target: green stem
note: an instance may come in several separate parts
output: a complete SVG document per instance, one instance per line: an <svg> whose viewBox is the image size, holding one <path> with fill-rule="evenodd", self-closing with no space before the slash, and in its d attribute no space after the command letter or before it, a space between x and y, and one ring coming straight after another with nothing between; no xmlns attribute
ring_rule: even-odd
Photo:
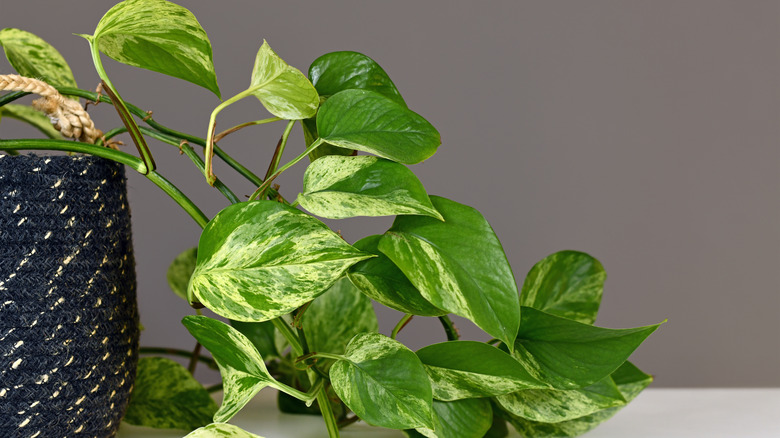
<svg viewBox="0 0 780 438"><path fill-rule="evenodd" d="M441 322L446 334L448 341L454 341L459 340L460 336L457 329L452 321L448 315L444 315L439 317L440 322Z"/></svg>
<svg viewBox="0 0 780 438"><path fill-rule="evenodd" d="M391 339L395 340L399 332L410 322L414 315L412 314L405 314L397 324L392 331L391 335Z"/></svg>
<svg viewBox="0 0 780 438"><path fill-rule="evenodd" d="M152 118L150 113L145 112L136 106L125 102L127 107L133 115L143 119L149 126L158 131L203 147L206 145L206 140L202 138L174 130L158 123ZM214 145L214 154L249 181L255 186L261 185L263 181L262 179L229 155L216 145ZM80 97L95 102L99 101L104 103L113 104L108 96L100 96L96 93L76 88L64 87L57 87L57 90L63 95Z"/></svg>
<svg viewBox="0 0 780 438"><path fill-rule="evenodd" d="M279 317L271 320L275 327L289 343L295 356L300 356L304 354L303 349L300 343L297 335L292 328L282 317Z"/></svg>
<svg viewBox="0 0 780 438"><path fill-rule="evenodd" d="M83 153L104 158L124 164L141 173L147 166L138 158L126 153L85 143L61 140L41 139L20 139L18 140L0 140L0 150L51 150ZM202 211L180 190L161 175L154 170L144 175L167 194L203 228L208 223L208 219Z"/></svg>
<svg viewBox="0 0 780 438"><path fill-rule="evenodd" d="M311 354L311 357L316 357L328 359L339 360L347 360L344 356L336 354L330 353L320 352L316 352Z"/></svg>
<svg viewBox="0 0 780 438"><path fill-rule="evenodd" d="M123 100L116 89L111 82L103 67L98 46L94 44L92 39L88 38L94 65L99 77L101 78L104 91L107 93L124 125L126 126L131 137L138 150L145 168L138 171L145 175L155 170L156 166L150 150L146 144L143 137Z"/></svg>
<svg viewBox="0 0 780 438"><path fill-rule="evenodd" d="M317 401L329 435L329 438L339 438L340 434L337 422L334 415L326 389L322 386L317 396Z"/></svg>
<svg viewBox="0 0 780 438"><path fill-rule="evenodd" d="M215 177L212 166L214 151L214 132L216 125L216 117L221 111L230 105L252 95L259 87L252 87L224 101L215 108L210 115L207 133L205 151L205 159L206 177L207 181L210 185L214 184Z"/></svg>
<svg viewBox="0 0 780 438"><path fill-rule="evenodd" d="M19 91L13 92L0 96L0 107L1 107L18 99L30 94L32 94L28 92Z"/></svg>
<svg viewBox="0 0 780 438"><path fill-rule="evenodd" d="M218 143L222 139L228 135L246 127L251 126L260 125L264 124L284 120L281 118L277 117L274 117L255 121L247 122L237 125L214 136L214 143Z"/></svg>
<svg viewBox="0 0 780 438"><path fill-rule="evenodd" d="M274 156L266 174L266 179L270 178L276 171L279 165L287 143L290 134L296 121L292 120L287 124L276 150Z"/></svg>
<svg viewBox="0 0 780 438"><path fill-rule="evenodd" d="M141 347L139 350L139 354L146 355L160 355L158 354L173 356L177 356L191 359L193 356L192 352L172 348L154 347ZM214 360L203 356L198 356L197 360L204 363L211 369L217 370L218 366Z"/></svg>
<svg viewBox="0 0 780 438"><path fill-rule="evenodd" d="M194 375L197 366L198 360L200 357L202 346L198 341L193 350L188 366L188 370L192 376Z"/></svg>
<svg viewBox="0 0 780 438"><path fill-rule="evenodd" d="M314 384L308 393L303 392L277 381L276 381L269 385L281 391L306 403L307 407L311 405L316 398L324 383L322 379L318 379Z"/></svg>
<svg viewBox="0 0 780 438"><path fill-rule="evenodd" d="M159 132L141 126L140 129L143 134L178 148L189 158L200 172L204 174L205 170L203 161L201 159L189 145L186 141L181 141L175 138ZM221 181L217 178L214 185L225 197L231 204L235 204L241 202L239 198Z"/></svg>
<svg viewBox="0 0 780 438"><path fill-rule="evenodd" d="M310 145L304 152L277 170L271 177L267 178L263 184L250 196L250 200L256 200L270 185L273 180L290 167L306 157L313 151L323 143L323 139L318 139Z"/></svg>

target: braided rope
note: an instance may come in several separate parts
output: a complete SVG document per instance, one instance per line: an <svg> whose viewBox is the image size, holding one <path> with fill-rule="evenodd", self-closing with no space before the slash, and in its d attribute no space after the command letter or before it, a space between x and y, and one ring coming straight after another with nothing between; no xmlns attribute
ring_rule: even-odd
<svg viewBox="0 0 780 438"><path fill-rule="evenodd" d="M78 102L64 97L52 86L40 80L16 75L0 75L0 91L22 91L37 94L43 97L32 102L33 108L42 112L50 118L55 128L59 130L65 137L73 138L86 143L94 144L95 140L103 135L102 131L96 128L88 113L82 108Z"/></svg>

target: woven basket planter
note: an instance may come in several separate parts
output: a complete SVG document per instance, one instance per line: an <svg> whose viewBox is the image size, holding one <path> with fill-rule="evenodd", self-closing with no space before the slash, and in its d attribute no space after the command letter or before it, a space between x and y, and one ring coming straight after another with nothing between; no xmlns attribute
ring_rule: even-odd
<svg viewBox="0 0 780 438"><path fill-rule="evenodd" d="M133 384L138 355L138 316L135 293L136 285L124 171L123 166L100 158L59 156L0 156L0 435L5 438L114 437L124 413Z"/></svg>

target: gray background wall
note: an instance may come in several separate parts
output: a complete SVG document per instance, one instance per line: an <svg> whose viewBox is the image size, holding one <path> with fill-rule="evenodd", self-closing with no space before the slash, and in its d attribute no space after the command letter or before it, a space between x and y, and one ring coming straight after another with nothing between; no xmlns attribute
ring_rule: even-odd
<svg viewBox="0 0 780 438"><path fill-rule="evenodd" d="M224 0L180 2L193 11L211 37L218 77L225 98L247 87L256 50L264 37L285 60L304 71L315 57L335 49L365 52L385 67L410 106L440 129L444 143L435 157L413 168L429 191L476 207L490 221L504 245L519 282L537 260L560 249L581 249L599 258L610 273L598 325L616 328L670 320L635 353L634 361L657 377L657 386L780 386L780 275L780 148L776 145L780 136L780 1L640 1L535 2L523 1L265 2ZM144 177L129 175L145 345L192 347L193 342L178 321L191 310L167 290L164 271L175 254L196 244L200 230ZM111 1L59 2L28 0L2 3L0 27L17 27L36 33L55 45L68 59L82 88L94 89L97 82L85 42L71 33L91 33ZM174 128L205 136L207 118L219 101L205 90L156 74L105 61L107 70L126 100L153 111L156 119ZM173 147L153 143L160 171L201 202L211 216L226 204ZM247 129L221 142L223 147L263 172L283 125ZM444 339L437 322L418 318L400 337L412 347ZM219 115L220 128L267 116L258 101L246 100ZM388 228L389 219L332 222L350 241ZM300 187L301 165L279 179L284 194L293 198ZM112 108L105 104L92 110L100 127L108 129L119 125ZM220 165L216 172L241 195L253 189ZM4 121L0 133L4 139L34 134L14 121ZM399 316L389 311L381 315L381 328L387 333ZM298 153L303 138L296 127L289 158ZM472 328L460 321L466 336L477 336ZM11 72L3 58L0 72Z"/></svg>

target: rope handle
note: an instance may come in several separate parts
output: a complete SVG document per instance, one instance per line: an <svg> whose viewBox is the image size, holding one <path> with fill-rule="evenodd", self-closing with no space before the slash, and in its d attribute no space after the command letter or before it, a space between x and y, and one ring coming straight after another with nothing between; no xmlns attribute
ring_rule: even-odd
<svg viewBox="0 0 780 438"><path fill-rule="evenodd" d="M52 86L41 80L15 75L0 75L0 91L20 91L38 94L42 98L32 101L32 107L49 117L54 127L66 137L75 139L79 141L94 144L95 140L103 136L103 132L96 128L88 113L84 110L78 102L64 97Z"/></svg>

